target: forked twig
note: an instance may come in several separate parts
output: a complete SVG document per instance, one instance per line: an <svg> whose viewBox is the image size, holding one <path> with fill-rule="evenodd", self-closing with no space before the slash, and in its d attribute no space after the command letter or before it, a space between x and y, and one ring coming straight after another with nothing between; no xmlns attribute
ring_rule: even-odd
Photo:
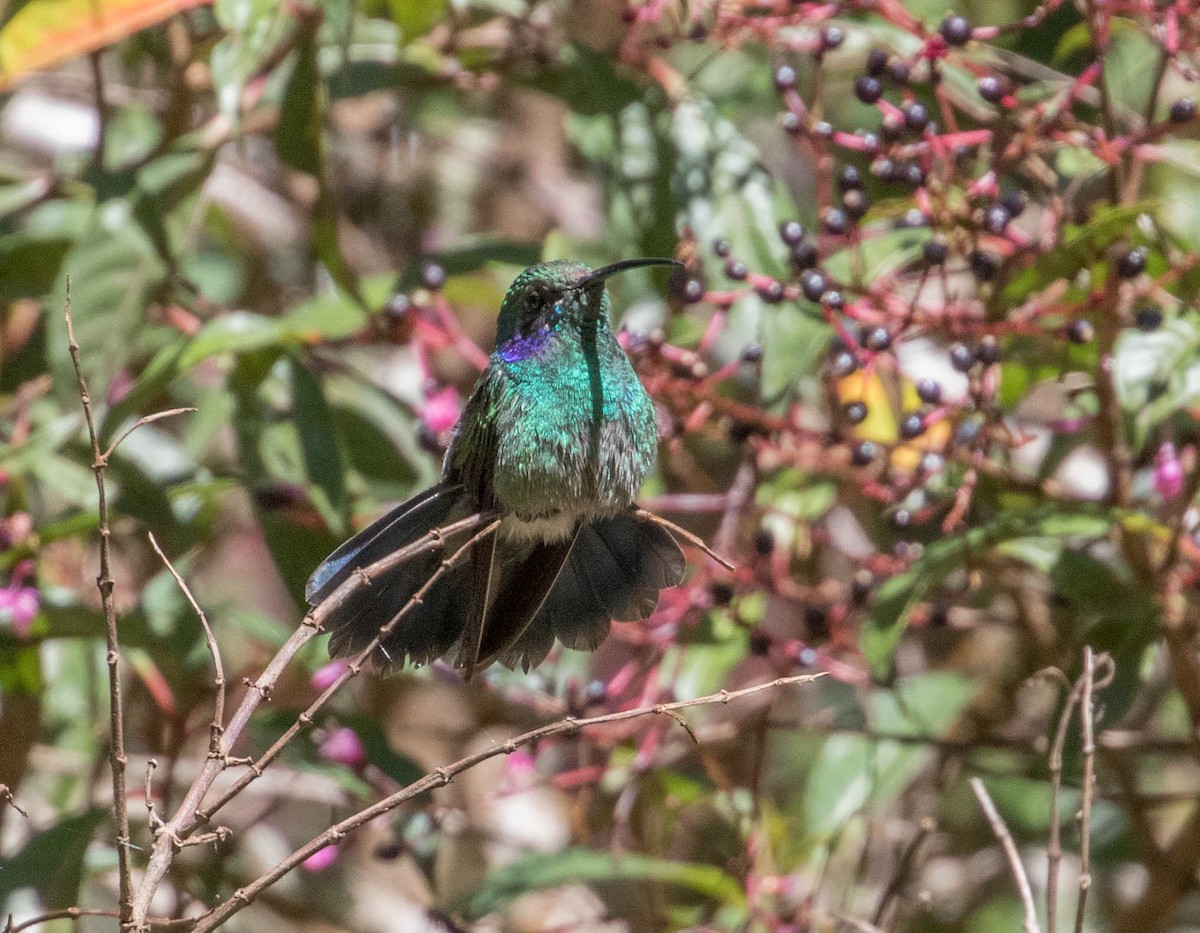
<svg viewBox="0 0 1200 933"><path fill-rule="evenodd" d="M491 758L512 753L518 748L551 736L575 733L584 728L653 715L677 715L677 711L693 707L721 704L782 686L812 682L824 675L819 673L782 678L734 691L725 690L703 697L606 714L584 719L566 718L515 737L498 746L476 753L447 766L436 769L399 791L339 822L305 844L269 871L248 885L234 892L229 899L198 919L193 933L206 933L217 928L233 915L248 905L265 890L317 851L340 841L350 832L425 792L448 784L455 776Z"/></svg>
<svg viewBox="0 0 1200 933"><path fill-rule="evenodd" d="M732 572L736 569L734 564L714 551L699 537L670 521L646 510L638 508L633 513L639 518L661 526L671 533L682 538L699 549L710 558Z"/></svg>
<svg viewBox="0 0 1200 933"><path fill-rule="evenodd" d="M199 410L193 407L183 407L158 412L142 417L124 431L114 440L103 454L103 458L107 461L124 440L141 427L160 420L186 413L193 413Z"/></svg>
<svg viewBox="0 0 1200 933"><path fill-rule="evenodd" d="M185 794L176 811L157 833L148 864L133 899L132 917L135 928L144 929L152 898L170 868L179 845L210 819L213 814L262 773L262 768L277 756L285 743L283 737L256 761L250 762L250 770L205 810L204 798L221 772L236 762L228 756L236 746L258 706L267 698L284 670L303 646L321 631L323 620L375 576L403 563L422 553L444 547L447 537L473 531L491 522L493 532L497 524L492 513L476 513L433 531L409 545L390 554L350 577L316 608L309 613L246 692L225 727L222 739L223 754L207 760ZM347 671L310 706L286 735L289 741L342 684L360 671L371 654L419 597L415 596L350 665ZM444 562L417 595L422 596L429 586L446 571Z"/></svg>
<svg viewBox="0 0 1200 933"><path fill-rule="evenodd" d="M219 647L205 613L191 592L186 582L178 572L162 550L152 532L147 533L153 549L162 561L196 614L203 630L207 646L214 665L214 685L216 689L213 717L210 726L209 757L220 757L223 753L221 738L223 732L224 714L226 699L226 681Z"/></svg>
<svg viewBox="0 0 1200 933"><path fill-rule="evenodd" d="M1031 887L1014 840L1006 824L996 808L981 779L977 777L972 777L970 784L993 831L1004 850L1017 886L1024 913L1023 929L1028 933L1041 933Z"/></svg>
<svg viewBox="0 0 1200 933"><path fill-rule="evenodd" d="M105 620L106 652L110 707L110 758L113 792L113 813L116 826L119 890L119 913L122 930L127 927L132 916L133 892L129 858L130 830L126 789L126 770L127 760L124 735L123 700L119 669L120 647L115 603L113 598L114 580L111 573L110 530L105 482L106 456L101 450L93 416L90 396L81 364L79 346L75 338L71 313L71 282L67 277L64 313L70 355L77 379L77 385L93 453L92 467L98 492L98 518L100 535L98 588Z"/></svg>

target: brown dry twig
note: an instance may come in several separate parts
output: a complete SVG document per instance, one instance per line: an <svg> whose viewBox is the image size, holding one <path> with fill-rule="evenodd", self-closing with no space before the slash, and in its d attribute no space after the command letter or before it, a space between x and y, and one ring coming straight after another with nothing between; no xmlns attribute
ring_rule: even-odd
<svg viewBox="0 0 1200 933"><path fill-rule="evenodd" d="M466 757L450 765L435 769L402 790L383 799L334 825L298 849L268 872L231 895L229 899L197 921L193 933L206 933L217 928L232 916L248 905L265 890L317 851L341 841L348 833L426 792L450 783L455 776L491 758L512 753L518 748L552 736L575 733L586 728L653 715L677 716L680 710L701 706L723 704L751 695L785 686L811 682L825 675L818 673L781 678L735 691L725 690L698 698L638 708L581 719L569 717L524 733L502 744Z"/></svg>
<svg viewBox="0 0 1200 933"><path fill-rule="evenodd" d="M69 277L66 283L65 316L69 349L93 453L92 469L97 487L100 541L99 574L97 580L105 620L106 638L106 661L108 676L110 708L110 757L113 791L113 812L116 825L119 889L119 913L122 929L128 928L132 914L132 884L129 857L130 834L125 772L127 761L124 736L123 701L119 667L120 649L116 609L113 597L114 581L111 571L110 530L105 479L107 456L101 450L93 416L90 395L82 369L79 346L75 338L71 313L71 285Z"/></svg>
<svg viewBox="0 0 1200 933"><path fill-rule="evenodd" d="M256 681L247 681L248 688L223 731L220 755L208 758L173 815L157 831L148 865L133 899L132 919L135 929L144 929L151 900L188 837L210 820L214 813L251 783L301 729L311 723L312 717L346 681L360 672L378 646L448 568L485 535L493 533L499 524L491 513L477 513L432 532L352 575L318 607L311 610L284 645L280 648ZM447 558L400 611L350 664L345 672L321 694L272 747L256 760L236 760L229 757L259 705L269 697L274 685L300 649L321 631L324 618L359 589L370 584L371 578L426 551L443 548L448 537L473 530L473 535L451 558ZM236 764L247 764L250 770L207 808L202 807L206 796L221 771Z"/></svg>
<svg viewBox="0 0 1200 933"><path fill-rule="evenodd" d="M207 646L214 665L214 685L216 693L213 716L210 728L209 757L219 757L223 754L221 738L223 732L224 712L226 700L226 682L223 665L218 645L205 613L191 592L186 582L178 572L162 550L153 533L148 533L148 537L153 549L162 561L196 614L203 630Z"/></svg>
<svg viewBox="0 0 1200 933"><path fill-rule="evenodd" d="M1028 933L1041 933L1031 887L1014 840L1006 824L996 808L981 779L977 777L972 777L970 784L993 831L1003 848L1016 882L1024 913L1023 929Z"/></svg>

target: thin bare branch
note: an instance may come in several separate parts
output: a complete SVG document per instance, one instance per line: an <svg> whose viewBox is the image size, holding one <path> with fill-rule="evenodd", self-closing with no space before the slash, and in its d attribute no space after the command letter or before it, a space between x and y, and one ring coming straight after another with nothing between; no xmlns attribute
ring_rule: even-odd
<svg viewBox="0 0 1200 933"><path fill-rule="evenodd" d="M203 630L208 649L213 661L215 696L213 717L210 727L209 756L215 758L223 757L222 737L224 726L224 713L226 701L226 682L223 665L218 644L205 614L184 580L164 553L152 532L147 533L153 549L160 558L195 612Z"/></svg>
<svg viewBox="0 0 1200 933"><path fill-rule="evenodd" d="M1096 745L1095 741L1093 695L1095 684L1095 658L1091 647L1084 647L1084 660L1082 680L1083 686L1080 703L1082 736L1083 772L1082 805L1080 820L1080 867L1078 900L1075 921L1075 933L1082 933L1087 899L1092 880L1090 869L1090 839L1095 777L1094 773Z"/></svg>
<svg viewBox="0 0 1200 933"><path fill-rule="evenodd" d="M119 918L119 913L113 910L71 907L47 912L15 924L10 917L3 933L18 933L22 931L39 928L54 920L65 919L75 920L85 917L102 917ZM157 930L182 930L190 928L194 922L191 918L175 919L152 917L146 921L150 927Z"/></svg>
<svg viewBox="0 0 1200 933"><path fill-rule="evenodd" d="M498 746L478 752L447 766L436 769L399 791L339 822L305 844L264 875L232 894L229 899L198 920L193 933L205 933L218 927L315 852L340 841L349 833L379 816L428 791L449 784L457 775L491 758L512 753L518 748L552 736L577 733L581 729L653 715L671 715L688 708L726 703L751 695L785 686L812 682L824 675L819 673L782 678L734 691L725 690L703 697L627 710L584 719L566 718L515 737Z"/></svg>
<svg viewBox="0 0 1200 933"><path fill-rule="evenodd" d="M7 785L0 784L0 803L9 806L23 817L28 818L27 812L18 805L12 792Z"/></svg>
<svg viewBox="0 0 1200 933"><path fill-rule="evenodd" d="M117 437L103 454L103 458L107 461L124 440L141 427L151 423L181 414L197 412L195 407L183 407L157 412L140 418Z"/></svg>
<svg viewBox="0 0 1200 933"><path fill-rule="evenodd" d="M1057 926L1058 896L1058 881L1062 858L1060 800L1063 757L1067 728L1083 690L1082 678L1071 687L1058 720L1048 762L1051 790L1049 841L1047 853L1047 889L1046 894L1047 916L1047 933L1055 933Z"/></svg>
<svg viewBox="0 0 1200 933"><path fill-rule="evenodd" d="M124 732L123 701L119 667L120 649L116 609L113 597L114 582L111 571L110 530L105 481L106 456L101 451L92 410L90 395L82 369L79 346L75 338L71 313L71 282L67 278L64 313L70 354L77 379L78 390L85 417L93 454L92 468L97 486L100 541L99 574L97 580L105 620L106 650L110 706L110 757L113 791L113 812L116 826L119 888L119 913L122 930L129 927L132 915L132 884L129 857L130 832L126 786L126 754Z"/></svg>
<svg viewBox="0 0 1200 933"><path fill-rule="evenodd" d="M350 577L305 618L268 664L257 680L252 682L224 728L222 756L209 758L186 792L178 808L157 834L148 864L133 900L134 927L142 931L154 894L169 870L180 844L211 819L213 814L262 773L262 768L277 756L285 744L282 738L255 762L230 758L257 707L267 699L282 673L305 644L322 631L323 620L362 587L370 585L372 578L425 552L443 548L448 537L478 529L490 522L495 529L493 513L476 513L433 531L409 545L390 554ZM425 586L380 633L360 656L351 662L348 670L315 701L287 734L288 739L295 735L344 683L360 671L381 638L385 637L446 567L445 561ZM236 764L250 764L250 771L206 809L202 809L206 795L221 772Z"/></svg>
<svg viewBox="0 0 1200 933"><path fill-rule="evenodd" d="M1017 886L1023 908L1024 916L1023 928L1026 933L1041 933L1031 887L1014 840L1006 824L996 808L981 779L977 777L972 777L970 784L993 831L1004 850Z"/></svg>
<svg viewBox="0 0 1200 933"><path fill-rule="evenodd" d="M638 518L654 523L664 528L673 534L684 539L707 555L711 559L720 564L728 570L732 571L736 569L734 564L714 551L699 537L662 517L643 509L638 509L634 512Z"/></svg>

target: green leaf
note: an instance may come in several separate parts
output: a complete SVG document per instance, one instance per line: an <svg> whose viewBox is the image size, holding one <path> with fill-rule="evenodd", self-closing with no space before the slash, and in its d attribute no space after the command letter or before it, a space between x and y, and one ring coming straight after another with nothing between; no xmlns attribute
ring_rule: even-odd
<svg viewBox="0 0 1200 933"><path fill-rule="evenodd" d="M712 900L731 905L743 905L745 898L741 883L715 866L666 860L630 853L615 855L611 852L575 848L557 853L538 853L525 856L513 864L489 873L480 889L472 897L467 910L469 919L476 919L499 909L526 892L574 883L624 883L644 881L680 886Z"/></svg>
<svg viewBox="0 0 1200 933"><path fill-rule="evenodd" d="M54 309L48 320L48 342L51 368L61 392L74 396L74 371L67 350L66 330L62 312L65 302L67 277L71 279L72 313L77 341L81 348L82 364L93 394L101 395L115 373L133 359L137 337L145 326L145 315L151 299L166 277L166 267L143 230L128 219L129 204L113 200L97 210L92 227L66 255L50 305Z"/></svg>
<svg viewBox="0 0 1200 933"><path fill-rule="evenodd" d="M41 297L52 288L65 257L74 242L66 237L31 236L23 233L0 236L0 297L12 299Z"/></svg>
<svg viewBox="0 0 1200 933"><path fill-rule="evenodd" d="M94 809L79 815L67 818L33 837L16 856L0 863L0 904L4 903L13 892L25 888L35 889L48 909L64 909L76 903L83 876L84 857L95 830L108 817L104 809Z"/></svg>
<svg viewBox="0 0 1200 933"><path fill-rule="evenodd" d="M1099 537L1111 526L1113 519L1099 515L1073 514L1066 515L1043 510L1035 510L1024 513L1003 515L989 523L971 529L959 536L934 541L927 545L921 555L907 570L885 581L877 591L862 634L862 649L875 676L883 678L887 676L895 649L906 627L910 613L928 594L942 584L951 573L986 555L988 551L1003 542L1016 538L1034 536L1080 539Z"/></svg>
<svg viewBox="0 0 1200 933"><path fill-rule="evenodd" d="M449 8L449 0L389 0L392 18L400 30L402 44L408 44L424 35L445 15Z"/></svg>
<svg viewBox="0 0 1200 933"><path fill-rule="evenodd" d="M319 178L323 171L321 79L317 65L315 40L311 30L305 30L297 48L295 65L287 84L275 133L275 147L282 161L294 169Z"/></svg>
<svg viewBox="0 0 1200 933"><path fill-rule="evenodd" d="M284 12L282 0L214 0L213 11L219 25L227 31L226 35L212 47L210 65L215 85L217 105L224 114L237 125L240 118L243 92L248 81L259 69L264 58L282 36L290 15Z"/></svg>
<svg viewBox="0 0 1200 933"><path fill-rule="evenodd" d="M322 491L332 509L342 520L333 530L338 533L343 532L346 506L345 463L340 446L338 430L320 382L298 359L293 358L291 367L293 396L292 403L296 427L299 433L308 478Z"/></svg>

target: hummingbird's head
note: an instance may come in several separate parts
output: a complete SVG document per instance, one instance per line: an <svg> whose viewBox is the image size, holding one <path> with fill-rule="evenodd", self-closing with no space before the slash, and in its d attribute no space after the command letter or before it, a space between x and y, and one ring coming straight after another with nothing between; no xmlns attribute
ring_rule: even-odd
<svg viewBox="0 0 1200 933"><path fill-rule="evenodd" d="M541 340L560 328L606 317L609 310L609 299L604 287L604 280L609 276L626 269L650 265L683 265L674 259L647 258L625 260L594 270L581 263L567 260L556 260L538 264L527 269L514 280L507 292L500 311L496 343L498 349L527 344L531 352Z"/></svg>

